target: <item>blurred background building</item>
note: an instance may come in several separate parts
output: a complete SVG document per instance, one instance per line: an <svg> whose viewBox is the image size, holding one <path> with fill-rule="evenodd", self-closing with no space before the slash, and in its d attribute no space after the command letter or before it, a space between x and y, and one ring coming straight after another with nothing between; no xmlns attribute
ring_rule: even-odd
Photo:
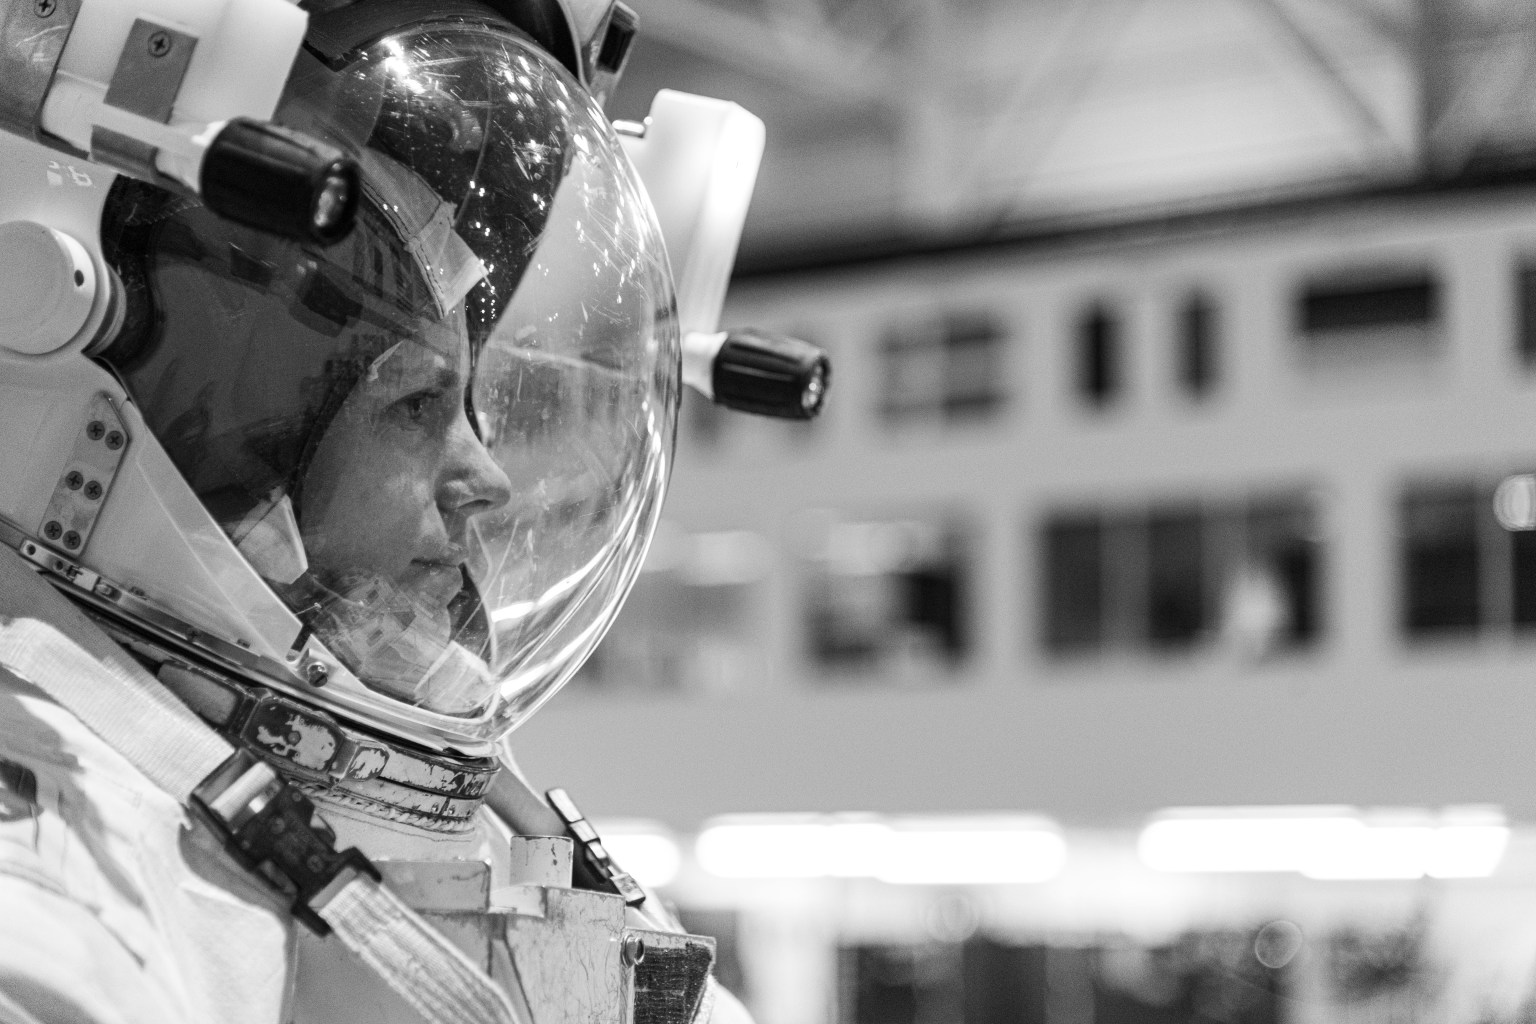
<svg viewBox="0 0 1536 1024"><path fill-rule="evenodd" d="M530 776L574 793L630 867L659 883L695 929L718 936L723 974L764 1024L1314 1024L1379 1021L1486 1023L1536 1019L1536 309L1536 7L1496 0L644 0L641 39L611 113L638 120L660 86L734 99L766 120L770 142L725 321L797 333L827 347L836 366L827 414L809 426L755 421L686 401L667 520L624 614L579 681L513 740Z"/></svg>

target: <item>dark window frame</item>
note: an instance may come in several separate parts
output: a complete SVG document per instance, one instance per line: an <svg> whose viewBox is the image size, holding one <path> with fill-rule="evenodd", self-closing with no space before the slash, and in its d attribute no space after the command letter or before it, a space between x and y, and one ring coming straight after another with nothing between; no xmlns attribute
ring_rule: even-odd
<svg viewBox="0 0 1536 1024"><path fill-rule="evenodd" d="M1398 531L1397 564L1397 629L1406 643L1467 642L1491 636L1529 635L1536 627L1536 531L1506 530L1495 515L1494 497L1499 481L1512 474L1461 476L1448 475L1409 478L1399 488L1396 501ZM1444 592L1456 581L1424 575L1437 567L1415 559L1415 519L1411 505L1460 498L1465 507L1465 521L1459 529L1464 575L1459 594ZM1438 570L1446 570L1443 556ZM1444 609L1454 601L1451 614Z"/></svg>
<svg viewBox="0 0 1536 1024"><path fill-rule="evenodd" d="M882 334L877 345L882 381L877 412L880 420L892 426L933 419L946 423L985 419L1001 412L1014 399L1005 370L1005 354L1015 332L1006 318L990 310L959 309L891 325ZM901 377L914 366L931 371L934 380L930 393L911 395ZM963 373L966 358L978 358L991 365L971 381Z"/></svg>
<svg viewBox="0 0 1536 1024"><path fill-rule="evenodd" d="M1262 491L1237 500L1151 502L1143 506L1065 506L1050 510L1031 524L1039 569L1035 576L1039 646L1050 658L1067 659L1124 654L1197 654L1212 647L1223 635L1226 598L1239 570L1257 567L1283 603L1283 629L1265 639L1264 655L1308 652L1323 642L1326 626L1324 576L1328 552L1315 527L1321 514L1310 489Z"/></svg>
<svg viewBox="0 0 1536 1024"><path fill-rule="evenodd" d="M1388 269L1339 277L1313 277L1302 283L1297 296L1298 329L1304 334L1314 336L1366 330L1434 327L1442 318L1442 282L1430 266Z"/></svg>
<svg viewBox="0 0 1536 1024"><path fill-rule="evenodd" d="M1181 389L1187 397L1197 401L1208 399L1221 387L1223 373L1221 339L1223 334L1221 309L1213 295L1207 289L1193 289L1185 295L1177 313L1177 345L1178 379Z"/></svg>
<svg viewBox="0 0 1536 1024"><path fill-rule="evenodd" d="M1536 252L1524 255L1516 260L1514 268L1515 300L1513 304L1515 317L1515 346L1523 367L1528 371L1536 370Z"/></svg>
<svg viewBox="0 0 1536 1024"><path fill-rule="evenodd" d="M908 554L905 564L843 580L823 556L809 558L800 609L803 634L803 658L813 677L829 681L864 679L880 675L889 658L902 650L906 639L920 636L932 650L939 680L949 681L978 654L978 634L975 619L976 566L982 538L979 525L966 515L935 512L927 515L875 516L846 520L845 524L876 527L915 524L930 531L928 549ZM878 623L861 620L860 588L876 587L883 595L881 602L894 616Z"/></svg>
<svg viewBox="0 0 1536 1024"><path fill-rule="evenodd" d="M1124 317L1114 304L1104 298L1091 301L1080 313L1073 334L1074 355L1074 392L1082 403L1095 410L1106 409L1120 401L1125 393Z"/></svg>

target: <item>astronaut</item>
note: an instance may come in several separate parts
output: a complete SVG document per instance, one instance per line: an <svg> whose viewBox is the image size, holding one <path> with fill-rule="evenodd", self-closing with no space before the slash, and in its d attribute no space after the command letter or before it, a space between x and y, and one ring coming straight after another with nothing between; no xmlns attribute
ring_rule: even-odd
<svg viewBox="0 0 1536 1024"><path fill-rule="evenodd" d="M32 96L34 139L3 150L0 305L0 1023L466 1021L640 1024L745 1019L739 1004L709 981L710 941L687 934L610 862L574 808L546 806L518 777L504 738L572 676L619 610L656 522L672 458L682 347L672 271L647 194L592 93L634 25L622 4L564 26L505 14L564 5L492 6L477 0L315 2L271 123L345 161L316 217L344 211L351 231L289 231L179 186L161 150L124 142L118 76L146 90L189 35L138 18L89 136L74 144L47 119L83 108ZM70 188L78 237L27 219L21 181L50 203ZM88 9L48 0L6 14L7 57L41 34L19 24ZM14 131L26 98L13 73L4 125Z"/></svg>

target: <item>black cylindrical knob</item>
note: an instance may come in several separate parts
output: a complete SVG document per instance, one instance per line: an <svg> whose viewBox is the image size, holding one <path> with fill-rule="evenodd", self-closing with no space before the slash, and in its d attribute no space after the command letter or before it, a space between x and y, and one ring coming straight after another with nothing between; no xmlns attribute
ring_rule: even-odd
<svg viewBox="0 0 1536 1024"><path fill-rule="evenodd" d="M820 412L830 380L830 360L820 348L799 339L755 330L729 331L713 363L712 388L716 403L740 411L781 418L809 420Z"/></svg>
<svg viewBox="0 0 1536 1024"><path fill-rule="evenodd" d="M201 170L202 199L212 211L231 220L287 237L328 245L342 239L352 228L360 191L356 163L338 149L286 128L238 117L230 121L208 147Z"/></svg>

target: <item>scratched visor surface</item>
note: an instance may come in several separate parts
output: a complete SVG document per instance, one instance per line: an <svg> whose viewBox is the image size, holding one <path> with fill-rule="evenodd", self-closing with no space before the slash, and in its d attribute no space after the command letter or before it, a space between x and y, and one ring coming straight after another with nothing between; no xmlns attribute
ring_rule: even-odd
<svg viewBox="0 0 1536 1024"><path fill-rule="evenodd" d="M426 735L484 742L511 730L574 673L614 618L650 541L669 470L679 393L679 346L670 271L648 200L604 115L565 70L519 38L489 26L460 22L419 26L369 45L339 70L301 55L278 119L343 146L358 156L364 179L358 229L329 249L294 243L223 222L195 203L134 185L119 193L111 242L127 287L141 289L153 314L108 353L162 444L247 561L356 678L315 692L315 701L422 723Z"/></svg>

